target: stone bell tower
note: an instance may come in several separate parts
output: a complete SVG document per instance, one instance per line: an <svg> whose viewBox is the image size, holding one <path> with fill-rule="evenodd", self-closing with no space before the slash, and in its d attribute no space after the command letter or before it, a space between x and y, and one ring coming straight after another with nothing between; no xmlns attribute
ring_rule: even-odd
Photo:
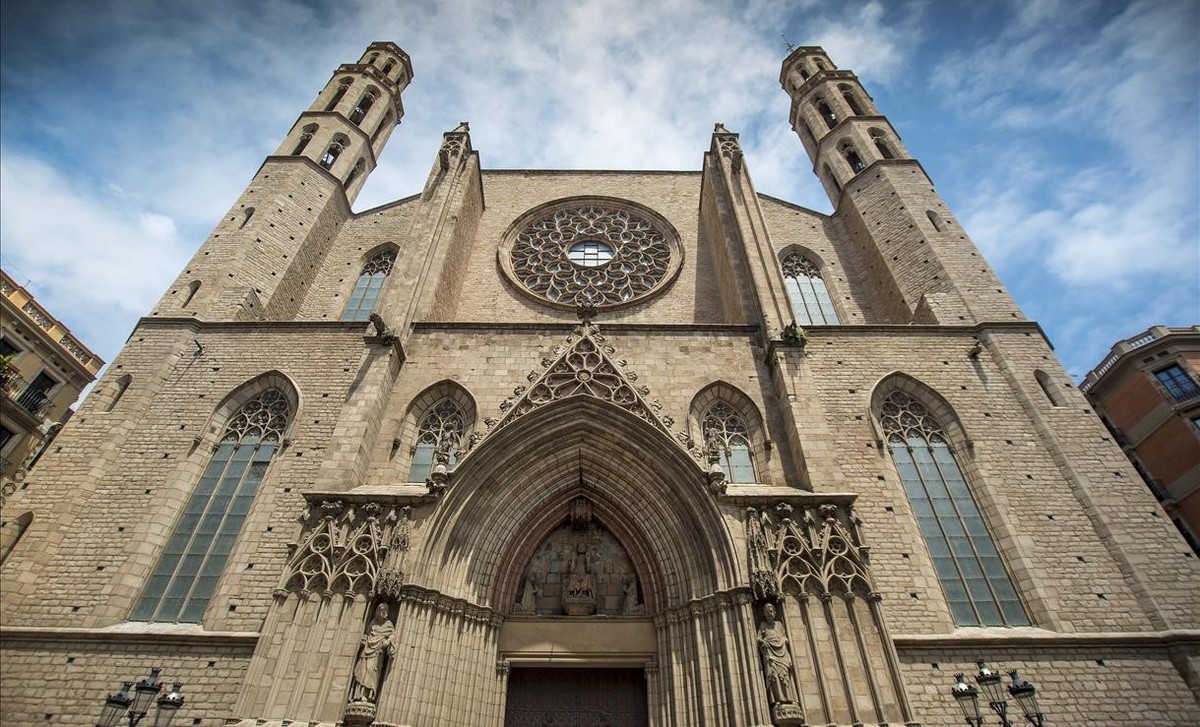
<svg viewBox="0 0 1200 727"><path fill-rule="evenodd" d="M308 109L302 113L273 155L268 156L247 187L150 314L162 317L193 317L203 320L288 320L295 317L306 296L315 269L319 269L340 226L351 214L350 208L404 112L400 96L413 77L410 57L393 42L372 42L357 62L339 66Z"/></svg>
<svg viewBox="0 0 1200 727"><path fill-rule="evenodd" d="M838 70L820 47L798 47L784 60L779 81L791 99L790 121L813 163L813 168L855 242L878 295L879 323L967 325L988 321L1025 320L1018 307L941 199L919 162L908 153L888 119L881 114L853 71Z"/></svg>

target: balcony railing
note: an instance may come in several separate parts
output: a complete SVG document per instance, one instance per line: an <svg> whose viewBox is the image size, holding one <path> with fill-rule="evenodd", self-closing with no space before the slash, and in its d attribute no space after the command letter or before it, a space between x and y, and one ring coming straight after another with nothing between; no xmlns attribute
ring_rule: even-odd
<svg viewBox="0 0 1200 727"><path fill-rule="evenodd" d="M1200 398L1200 387L1193 382L1188 385L1181 386L1177 385L1165 387L1176 404L1186 404Z"/></svg>
<svg viewBox="0 0 1200 727"><path fill-rule="evenodd" d="M5 395L31 415L39 419L44 419L49 400L46 392L43 388L33 386L16 374L6 373L1 381L3 385L2 389Z"/></svg>

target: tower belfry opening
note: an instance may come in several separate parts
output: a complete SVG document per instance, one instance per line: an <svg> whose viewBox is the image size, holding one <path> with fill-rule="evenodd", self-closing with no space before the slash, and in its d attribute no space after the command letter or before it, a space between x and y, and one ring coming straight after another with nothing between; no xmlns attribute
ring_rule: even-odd
<svg viewBox="0 0 1200 727"><path fill-rule="evenodd" d="M0 631L5 673L55 685L66 662L86 689L62 690L61 713L82 724L102 679L158 662L193 691L187 715L229 724L396 725L918 725L957 720L945 677L982 658L1020 664L1046 711L1062 724L1179 725L1194 723L1200 566L1058 363L1040 328L1021 312L853 71L838 68L820 47L790 47L779 73L790 122L835 208L829 215L757 193L737 132L716 124L698 170L645 172L487 170L464 122L447 127L421 190L378 209L352 209L402 116L414 65L399 45L379 41L335 71L122 349L114 364L19 489L6 484L0 530ZM0 722L44 722L46 705L5 677ZM1079 690L1122 694L1128 714L1117 715Z"/></svg>

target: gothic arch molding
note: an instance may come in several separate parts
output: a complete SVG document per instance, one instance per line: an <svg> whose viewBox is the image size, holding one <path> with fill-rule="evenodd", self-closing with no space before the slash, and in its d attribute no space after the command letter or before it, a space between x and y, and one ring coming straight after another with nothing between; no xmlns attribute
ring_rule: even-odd
<svg viewBox="0 0 1200 727"><path fill-rule="evenodd" d="M712 495L705 488L705 476L698 463L671 439L625 409L588 397L574 397L547 405L494 432L456 468L454 478L430 518L412 581L506 612L524 563L506 561L537 547L538 537L560 523L571 498L583 493L593 500L599 520L620 540L640 569L648 606L661 610L744 582L742 559L736 555L731 534Z"/></svg>
<svg viewBox="0 0 1200 727"><path fill-rule="evenodd" d="M965 426L948 400L933 388L916 378L904 372L896 371L882 377L873 388L869 402L869 417L877 447L884 449L885 442L884 430L880 421L879 413L886 397L894 391L901 391L910 395L924 404L943 428L954 447L960 451L969 451L973 446L973 442Z"/></svg>
<svg viewBox="0 0 1200 727"><path fill-rule="evenodd" d="M205 429L205 439L215 443L222 433L227 422L244 404L256 396L272 388L279 390L287 400L290 410L289 428L299 418L302 403L298 388L290 377L277 370L272 370L250 379L231 390L215 409Z"/></svg>

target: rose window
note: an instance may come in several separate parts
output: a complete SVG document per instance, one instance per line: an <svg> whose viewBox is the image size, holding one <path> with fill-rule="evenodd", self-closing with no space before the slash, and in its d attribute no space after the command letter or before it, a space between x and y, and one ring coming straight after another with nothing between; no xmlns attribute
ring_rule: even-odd
<svg viewBox="0 0 1200 727"><path fill-rule="evenodd" d="M678 271L681 257L677 237L670 225L648 210L638 209L629 203L605 200L573 200L537 210L518 220L509 233L507 249L501 252L501 263L507 272L525 291L557 305L611 307L634 301L662 287Z"/></svg>

